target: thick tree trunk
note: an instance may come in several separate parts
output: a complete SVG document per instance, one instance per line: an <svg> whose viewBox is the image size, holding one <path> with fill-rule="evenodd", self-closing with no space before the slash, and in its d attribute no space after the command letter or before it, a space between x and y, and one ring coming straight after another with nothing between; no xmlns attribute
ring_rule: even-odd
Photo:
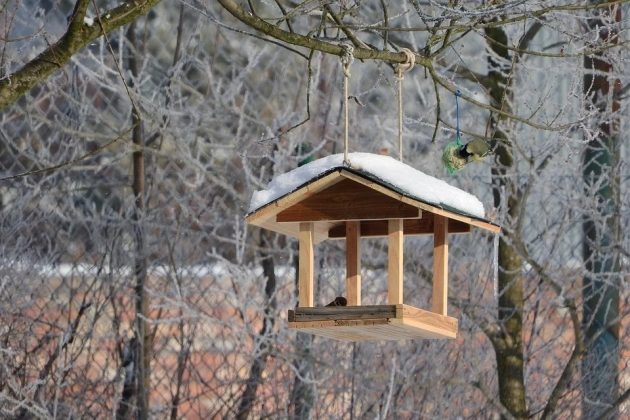
<svg viewBox="0 0 630 420"><path fill-rule="evenodd" d="M262 326L259 335L261 343L251 367L250 372L236 413L236 418L240 420L244 420L248 418L253 408L256 397L257 389L261 382L262 376L270 350L269 335L273 329L274 321L273 313L275 309L275 295L276 286L275 265L273 256L268 254L261 255L263 273L266 279L265 294L267 301L267 305L264 311L264 317ZM261 247L267 247L271 248L272 245L269 240L270 232L261 232Z"/></svg>
<svg viewBox="0 0 630 420"><path fill-rule="evenodd" d="M136 337L133 337L125 343L121 353L121 359L124 376L123 388L120 401L119 401L115 416L116 420L125 420L129 418L129 413L133 412L133 400L136 393L136 368L138 351L137 349L138 345Z"/></svg>
<svg viewBox="0 0 630 420"><path fill-rule="evenodd" d="M587 195L594 194L598 205L595 214L585 213L582 226L583 232L582 250L586 271L583 281L583 324L586 353L582 363L583 410L584 418L597 418L617 399L619 391L619 276L620 268L618 255L614 246L619 243L619 177L617 170L619 159L619 144L617 139L619 123L616 114L619 110L619 104L615 94L621 89L619 80L611 80L612 64L606 58L607 50L584 58L585 71L584 88L588 108L606 116L599 125L599 135L590 141L584 153L582 166L584 186ZM610 26L621 21L621 11L618 7L614 15L608 10L594 11L595 16L589 20L589 29L599 31L600 43L618 43L618 35Z"/></svg>
<svg viewBox="0 0 630 420"><path fill-rule="evenodd" d="M498 281L499 300L498 305L498 320L502 328L501 336L496 338L493 343L496 357L500 400L504 407L516 418L527 418L526 391L524 380L524 358L522 337L523 327L522 317L524 296L523 291L523 283L521 275L522 259L514 247L509 244L505 237L499 239L499 249L498 262L499 266ZM507 211L511 218L517 216L516 211L518 199L515 187L506 176L506 167L512 166L511 153L507 146L502 145L496 150L501 167L492 170L494 182L494 196L495 206L500 207L502 198L507 200ZM498 133L499 138L504 137Z"/></svg>
<svg viewBox="0 0 630 420"><path fill-rule="evenodd" d="M523 282L521 274L522 259L516 250L505 237L500 238L498 261L499 266L498 283L499 296L498 309L498 321L501 326L501 335L493 340L497 366L500 402L516 418L527 418L526 390L524 379L524 358L522 337L523 327L522 315L523 307ZM518 188L507 175L508 169L513 166L512 146L508 138L500 129L501 118L495 116L491 120L497 164L492 170L494 206L506 208L512 222L518 218L519 199ZM488 59L489 66L488 79L490 83L489 88L493 103L496 107L506 110L505 96L509 94L508 70L504 62L497 62L491 55ZM489 45L496 54L510 63L509 51L502 45L508 45L507 37L502 28L487 28L485 34L495 42Z"/></svg>

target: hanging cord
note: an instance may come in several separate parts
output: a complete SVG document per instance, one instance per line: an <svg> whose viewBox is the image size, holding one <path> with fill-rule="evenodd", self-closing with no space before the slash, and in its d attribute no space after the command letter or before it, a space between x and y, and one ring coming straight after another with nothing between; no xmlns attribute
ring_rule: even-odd
<svg viewBox="0 0 630 420"><path fill-rule="evenodd" d="M458 146L462 146L461 140L460 123L459 101L459 99L462 95L460 90L458 88L454 94L455 95L456 107L456 141Z"/></svg>
<svg viewBox="0 0 630 420"><path fill-rule="evenodd" d="M395 77L397 81L398 89L398 136L399 160L403 162L403 110L402 87L405 72L410 71L415 66L415 54L410 50L406 48L402 48L401 51L406 55L406 61L403 63L397 64L395 68Z"/></svg>
<svg viewBox="0 0 630 420"><path fill-rule="evenodd" d="M493 243L494 258L493 259L493 293L495 300L498 298L498 279L499 267L498 260L499 244L500 234L494 234Z"/></svg>
<svg viewBox="0 0 630 420"><path fill-rule="evenodd" d="M343 83L343 89L344 93L343 97L344 119L344 156L343 163L346 167L350 165L348 158L348 128L349 124L348 109L348 84L350 76L350 67L354 59L353 55L354 47L350 44L341 44L341 48L343 49L343 53L341 56L341 60L344 78Z"/></svg>
<svg viewBox="0 0 630 420"><path fill-rule="evenodd" d="M478 139L472 141L465 145L462 144L461 136L459 100L461 96L461 92L458 88L454 93L456 105L456 138L445 145L442 157L443 163L449 174L453 175L465 167L469 163L474 160L478 160L485 155L484 148L485 142L480 144ZM468 147L472 147L471 151Z"/></svg>

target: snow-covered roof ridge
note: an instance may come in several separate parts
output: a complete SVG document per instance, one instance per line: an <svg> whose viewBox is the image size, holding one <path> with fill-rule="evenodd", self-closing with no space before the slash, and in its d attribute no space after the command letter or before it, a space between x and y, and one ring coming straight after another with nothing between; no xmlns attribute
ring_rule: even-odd
<svg viewBox="0 0 630 420"><path fill-rule="evenodd" d="M483 219L485 215L483 204L477 197L456 187L450 185L444 181L424 173L391 157L367 153L349 153L348 158L348 164L344 165L343 154L336 154L319 159L273 178L264 190L258 191L253 194L250 204L249 211L251 213L285 195L294 191L305 184L327 172L339 168L344 168L361 173L381 181L399 192L432 205Z"/></svg>

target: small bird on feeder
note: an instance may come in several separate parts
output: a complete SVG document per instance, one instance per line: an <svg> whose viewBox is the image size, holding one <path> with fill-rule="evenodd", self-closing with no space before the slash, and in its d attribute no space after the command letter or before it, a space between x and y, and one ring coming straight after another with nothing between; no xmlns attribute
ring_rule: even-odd
<svg viewBox="0 0 630 420"><path fill-rule="evenodd" d="M333 301L326 305L327 307L336 306L347 306L347 300L346 298L342 296L337 296Z"/></svg>
<svg viewBox="0 0 630 420"><path fill-rule="evenodd" d="M456 106L456 138L445 146L442 156L442 160L448 172L452 175L463 168L468 163L481 160L493 150L489 143L482 139L476 139L472 140L466 144L462 144L461 139L459 105L458 99L463 95L458 88L454 93Z"/></svg>
<svg viewBox="0 0 630 420"><path fill-rule="evenodd" d="M482 139L474 139L466 144L459 150L459 154L469 162L473 161L477 161L481 160L491 152L491 145Z"/></svg>
<svg viewBox="0 0 630 420"><path fill-rule="evenodd" d="M492 149L489 143L482 139L475 139L465 144L461 144L461 141L458 137L456 140L449 143L445 148L442 157L443 163L450 174L453 174L462 169L467 164L474 161L479 161L492 152Z"/></svg>

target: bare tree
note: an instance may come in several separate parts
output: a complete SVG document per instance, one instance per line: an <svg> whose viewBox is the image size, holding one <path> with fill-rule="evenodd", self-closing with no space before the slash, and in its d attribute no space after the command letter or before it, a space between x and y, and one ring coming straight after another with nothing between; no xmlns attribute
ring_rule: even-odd
<svg viewBox="0 0 630 420"><path fill-rule="evenodd" d="M0 319L0 412L2 417L166 417L175 418L250 417L465 417L544 418L628 414L628 294L626 284L629 238L620 227L628 223L627 148L607 135L627 130L627 48L627 23L613 13L622 2L572 4L537 1L472 2L283 2L239 1L121 4L111 10L102 2L21 1L3 7L0 136ZM439 158L456 131L454 91L462 91L461 122L464 139L483 139L494 153L447 180L479 196L504 230L498 241L480 232L450 238L450 313L461 321L457 340L346 344L297 334L285 327L286 310L295 304L295 243L251 228L243 222L252 192L305 160L341 151L341 55L349 42L354 48L350 84L351 150L383 153L396 149L395 79L390 65L404 61L403 46L415 52L417 68L405 76L404 156L407 163L437 177L447 177ZM406 238L406 300L420 307L430 306L432 244L426 237ZM317 246L317 303L325 304L343 292L343 245L331 241ZM363 297L368 305L385 302L386 244L378 239L363 239ZM612 350L605 376L588 361L602 342ZM617 161L593 168L604 150ZM591 319L588 310L599 290L605 292ZM595 403L593 395L605 391L608 397Z"/></svg>
<svg viewBox="0 0 630 420"><path fill-rule="evenodd" d="M585 214L583 224L583 257L586 269L583 288L583 316L585 347L585 357L582 364L584 394L583 413L586 418L601 416L619 397L619 351L620 317L620 256L618 250L620 239L620 188L619 169L621 153L619 141L619 121L621 82L613 72L614 60L606 50L584 58L585 73L584 88L587 111L592 113L599 129L592 135L588 135L583 160L583 176L585 192L591 211ZM593 11L594 16L587 21L588 32L597 34L601 45L607 46L619 44L619 25L621 21L621 7L617 7Z"/></svg>

